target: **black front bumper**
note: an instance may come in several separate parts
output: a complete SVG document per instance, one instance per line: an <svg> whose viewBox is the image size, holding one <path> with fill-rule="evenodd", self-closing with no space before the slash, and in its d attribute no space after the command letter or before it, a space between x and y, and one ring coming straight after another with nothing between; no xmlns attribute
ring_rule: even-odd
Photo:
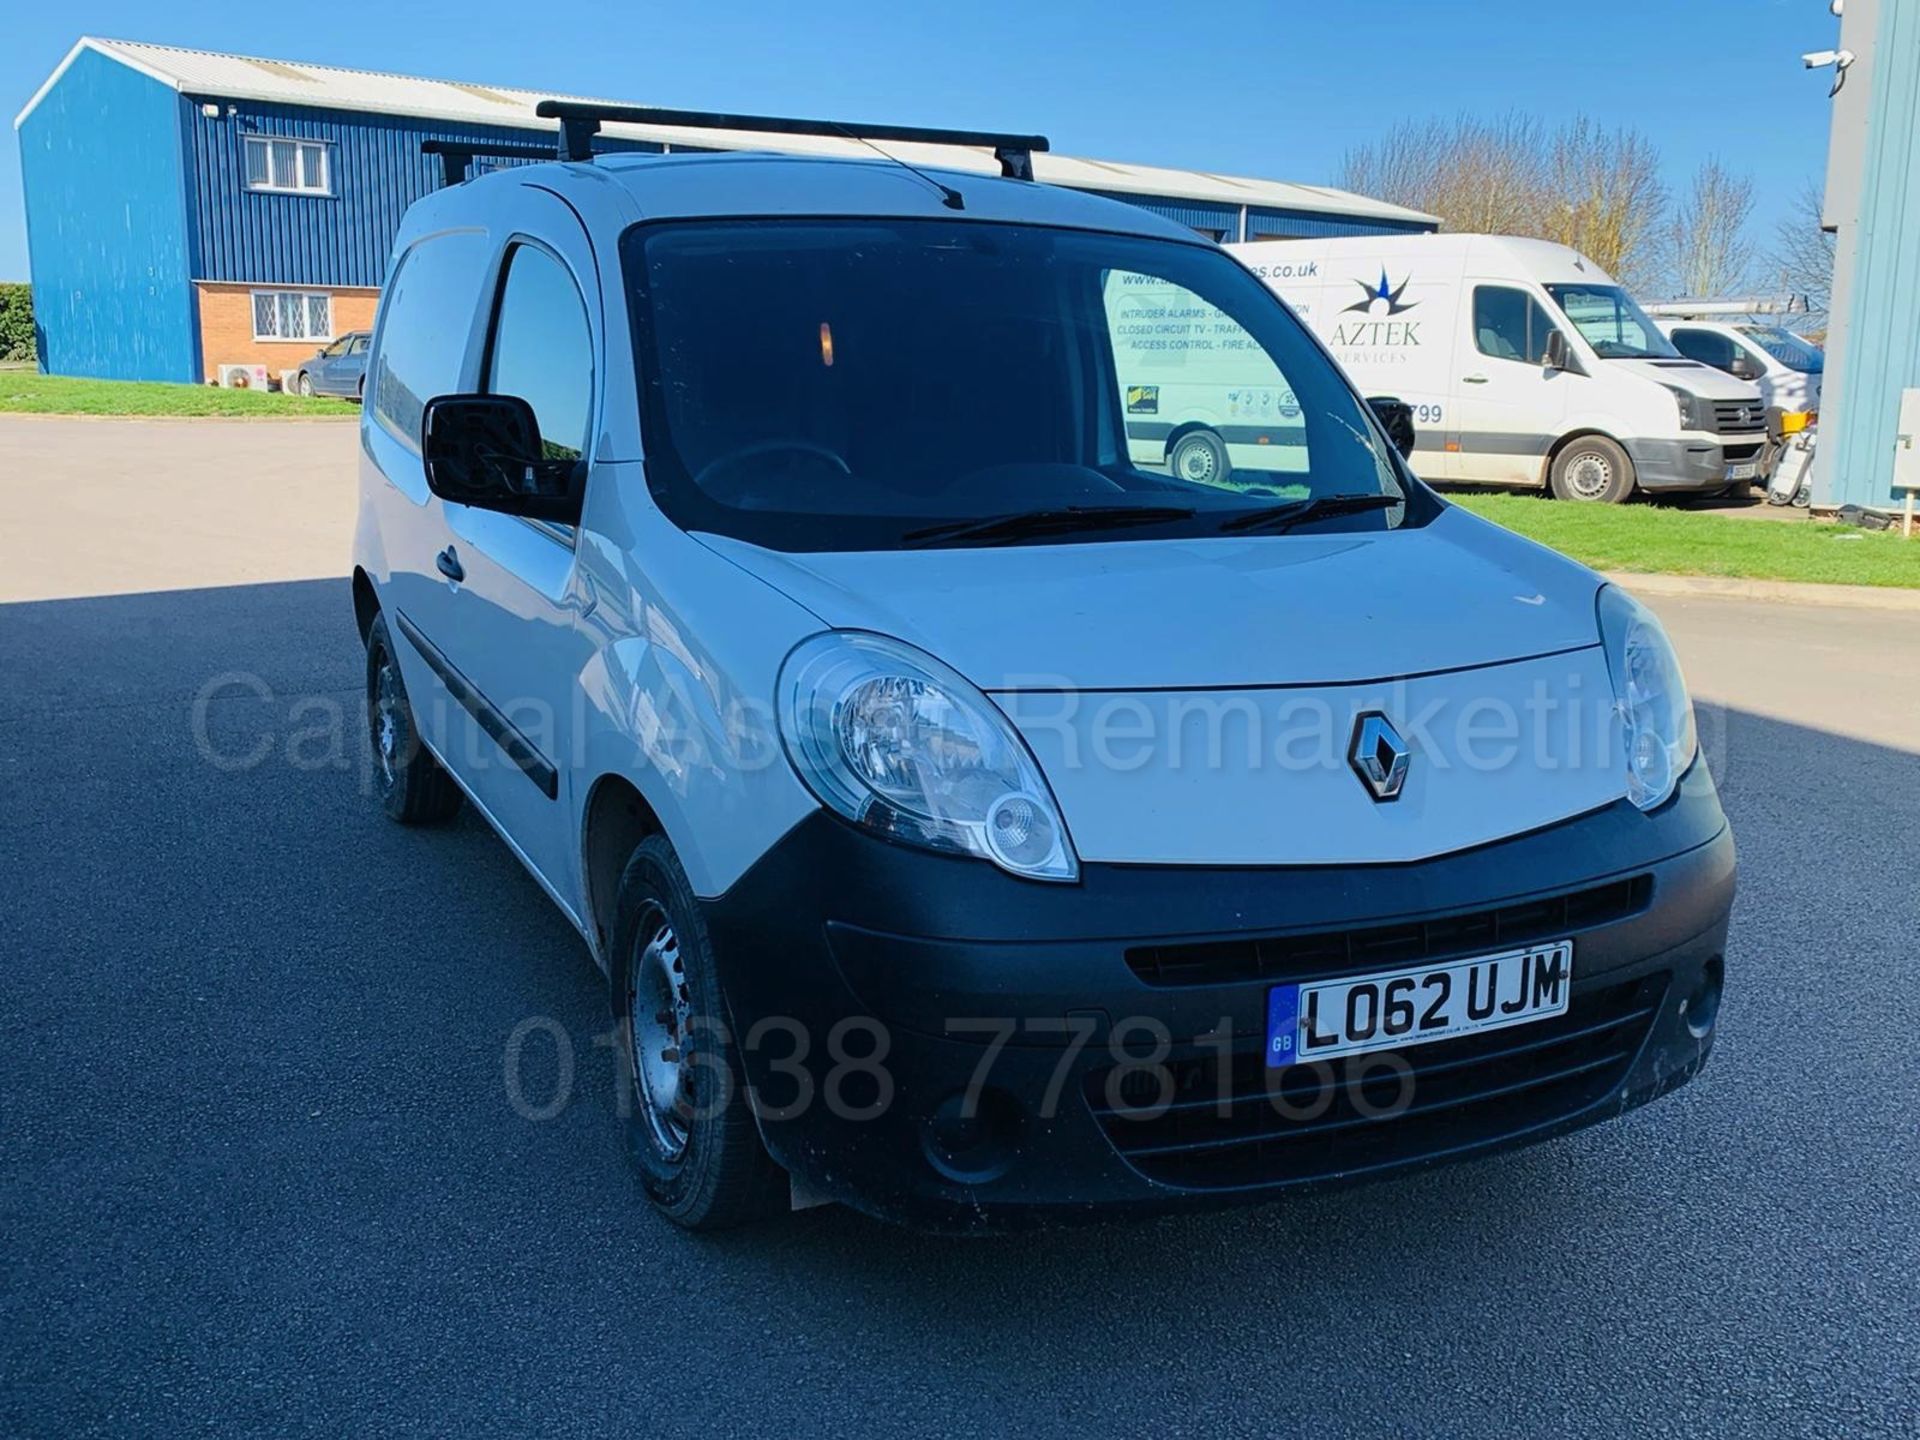
<svg viewBox="0 0 1920 1440"><path fill-rule="evenodd" d="M1735 875L1733 843L1705 765L1695 764L1675 799L1650 816L1626 804L1469 852L1402 866L1239 869L1089 865L1076 886L1017 881L982 862L929 855L879 841L822 812L796 828L725 896L704 905L767 1146L805 1189L891 1219L950 1229L1012 1224L1114 1207L1149 1208L1256 1198L1287 1188L1343 1182L1546 1138L1618 1113L1684 1083L1710 1053ZM1574 940L1573 1001L1565 1017L1409 1050L1359 1069L1264 1068L1267 993L1274 983L1407 968L1556 937Z"/></svg>

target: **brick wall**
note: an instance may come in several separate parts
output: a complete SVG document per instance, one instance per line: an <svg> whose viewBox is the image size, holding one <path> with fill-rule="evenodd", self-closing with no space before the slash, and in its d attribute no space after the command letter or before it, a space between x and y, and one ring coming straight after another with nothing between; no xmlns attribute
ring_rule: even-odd
<svg viewBox="0 0 1920 1440"><path fill-rule="evenodd" d="M257 286L196 283L200 325L203 379L216 380L220 364L262 364L275 376L316 352L324 342L311 340L259 341L253 335L252 293ZM331 295L332 326L335 337L373 326L378 290L301 287L325 291Z"/></svg>

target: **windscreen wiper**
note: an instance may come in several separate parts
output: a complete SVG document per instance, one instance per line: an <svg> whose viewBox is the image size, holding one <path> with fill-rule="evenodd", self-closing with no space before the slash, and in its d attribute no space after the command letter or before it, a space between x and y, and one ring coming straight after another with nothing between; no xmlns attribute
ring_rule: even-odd
<svg viewBox="0 0 1920 1440"><path fill-rule="evenodd" d="M1162 505L1134 506L1107 505L1103 506L1071 506L1019 512L973 520L946 522L906 532L901 540L908 545L921 545L948 538L990 541L1014 540L1043 535L1166 522L1191 518L1196 512L1193 507Z"/></svg>
<svg viewBox="0 0 1920 1440"><path fill-rule="evenodd" d="M1220 529L1222 533L1261 530L1284 530L1308 520L1394 507L1405 503L1403 496L1382 493L1357 493L1311 497L1238 514L1222 523Z"/></svg>

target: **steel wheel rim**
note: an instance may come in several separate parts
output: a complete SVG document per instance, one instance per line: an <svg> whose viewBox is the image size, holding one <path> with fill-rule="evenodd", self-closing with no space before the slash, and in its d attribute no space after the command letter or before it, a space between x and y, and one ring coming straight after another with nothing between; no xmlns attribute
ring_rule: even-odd
<svg viewBox="0 0 1920 1440"><path fill-rule="evenodd" d="M1211 448L1201 442L1183 442L1176 450L1174 468L1177 477L1193 483L1207 483L1214 479L1217 468L1216 457Z"/></svg>
<svg viewBox="0 0 1920 1440"><path fill-rule="evenodd" d="M655 905L649 905L641 918L628 980L628 1005L630 1073L639 1107L654 1141L666 1160L678 1160L686 1151L690 1137L692 1067L689 1051L692 1000L678 938L667 916Z"/></svg>
<svg viewBox="0 0 1920 1440"><path fill-rule="evenodd" d="M1585 499L1597 498L1609 489L1613 476L1612 468L1606 457L1595 452L1583 452L1571 461L1566 471L1569 488L1579 497Z"/></svg>
<svg viewBox="0 0 1920 1440"><path fill-rule="evenodd" d="M394 781L398 762L399 730L399 711L398 684L391 658L383 653L376 675L373 714L373 737L376 756L385 780L389 783Z"/></svg>

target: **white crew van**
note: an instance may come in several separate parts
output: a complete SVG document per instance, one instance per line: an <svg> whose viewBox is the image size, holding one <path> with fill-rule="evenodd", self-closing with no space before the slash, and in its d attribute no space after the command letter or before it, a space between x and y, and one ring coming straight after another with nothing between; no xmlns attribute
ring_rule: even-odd
<svg viewBox="0 0 1920 1440"><path fill-rule="evenodd" d="M1682 356L1618 283L1574 249L1540 240L1487 235L1416 235L1249 243L1226 246L1307 320L1364 394L1391 394L1411 405L1417 429L1415 467L1429 481L1548 487L1563 499L1620 502L1635 492L1714 492L1758 478L1766 443L1765 408L1754 386Z"/></svg>
<svg viewBox="0 0 1920 1440"><path fill-rule="evenodd" d="M1646 307L1669 339L1684 356L1755 384L1766 404L1789 418L1785 427L1790 433L1807 427L1819 410L1824 367L1823 349L1781 325L1779 316L1795 313L1794 305L1763 301L1672 301ZM1804 302L1798 302L1799 312L1804 313Z"/></svg>

